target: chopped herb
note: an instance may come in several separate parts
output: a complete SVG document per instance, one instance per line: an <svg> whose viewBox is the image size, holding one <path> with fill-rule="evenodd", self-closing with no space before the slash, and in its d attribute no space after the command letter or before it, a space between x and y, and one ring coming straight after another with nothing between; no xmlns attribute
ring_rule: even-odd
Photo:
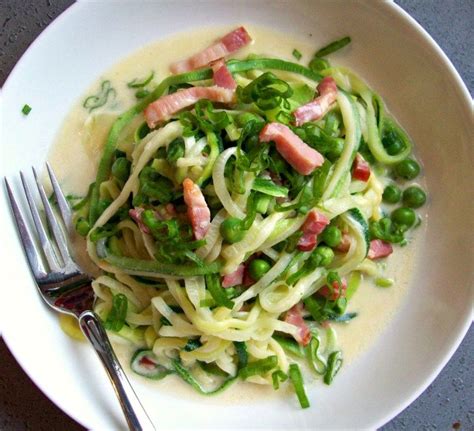
<svg viewBox="0 0 474 431"><path fill-rule="evenodd" d="M32 108L27 104L25 104L22 109L21 112L26 116L31 112Z"/></svg>
<svg viewBox="0 0 474 431"><path fill-rule="evenodd" d="M148 84L150 83L154 76L154 72L152 70L150 74L148 77L147 77L141 80L137 78L136 78L131 81L127 83L127 87L132 88L139 88L144 87Z"/></svg>
<svg viewBox="0 0 474 431"><path fill-rule="evenodd" d="M300 60L302 57L302 55L300 51L296 49L294 49L292 53L293 56L298 60Z"/></svg>
<svg viewBox="0 0 474 431"><path fill-rule="evenodd" d="M330 54L339 50L350 43L352 38L348 37L343 38L335 41L322 48L316 52L315 57L324 57Z"/></svg>
<svg viewBox="0 0 474 431"><path fill-rule="evenodd" d="M110 80L104 80L101 84L100 91L95 95L90 96L85 99L83 103L83 107L89 111L89 113L98 108L104 106L107 102L110 95L115 98L116 94L116 90L111 86Z"/></svg>

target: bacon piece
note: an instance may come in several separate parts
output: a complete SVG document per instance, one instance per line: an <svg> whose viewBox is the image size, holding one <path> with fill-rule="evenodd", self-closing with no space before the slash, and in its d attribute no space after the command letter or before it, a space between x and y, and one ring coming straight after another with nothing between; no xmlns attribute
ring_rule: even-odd
<svg viewBox="0 0 474 431"><path fill-rule="evenodd" d="M215 84L220 87L230 89L234 91L237 85L232 75L226 65L224 61L220 60L212 65L213 73L213 79Z"/></svg>
<svg viewBox="0 0 474 431"><path fill-rule="evenodd" d="M139 228L142 232L146 234L150 234L151 233L149 229L142 221L141 216L144 210L145 209L138 207L140 208L134 208L129 210L129 215L137 224Z"/></svg>
<svg viewBox="0 0 474 431"><path fill-rule="evenodd" d="M332 301L336 300L341 297L344 297L346 294L347 286L347 282L345 278L341 279L342 284L342 288L339 287L339 283L336 281L334 281L332 287L333 285L332 293L331 291L327 285L324 286L320 288L317 292L319 294L327 298Z"/></svg>
<svg viewBox="0 0 474 431"><path fill-rule="evenodd" d="M324 163L324 159L322 155L305 143L285 125L274 122L266 125L261 131L259 135L259 141L264 142L274 141L276 144L276 149L285 160L297 171L303 175L307 175L311 173L318 167Z"/></svg>
<svg viewBox="0 0 474 431"><path fill-rule="evenodd" d="M156 127L159 123L170 119L172 115L187 107L191 106L201 99L208 99L215 102L224 103L230 103L234 101L235 95L233 90L215 86L209 87L192 87L178 91L178 92L163 96L148 105L144 112L145 117L147 124L150 128Z"/></svg>
<svg viewBox="0 0 474 431"><path fill-rule="evenodd" d="M218 42L212 45L200 52L184 60L174 63L170 67L173 74L182 73L203 67L232 53L240 49L249 44L252 40L250 36L244 27L240 27L227 34Z"/></svg>
<svg viewBox="0 0 474 431"><path fill-rule="evenodd" d="M241 285L243 282L244 274L245 270L245 266L244 264L240 264L237 269L233 272L224 276L222 279L222 287L224 288L233 287L231 286Z"/></svg>
<svg viewBox="0 0 474 431"><path fill-rule="evenodd" d="M381 258L388 256L393 252L393 248L391 244L385 241L379 239L375 239L370 242L370 246L367 258L373 260Z"/></svg>
<svg viewBox="0 0 474 431"><path fill-rule="evenodd" d="M360 181L367 182L371 174L370 167L367 161L365 161L361 155L357 153L352 166L352 178Z"/></svg>
<svg viewBox="0 0 474 431"><path fill-rule="evenodd" d="M184 200L187 206L187 211L188 217L191 223L194 235L197 240L204 238L209 228L211 215L208 207L200 188L191 179L187 178L183 182L183 188Z"/></svg>
<svg viewBox="0 0 474 431"><path fill-rule="evenodd" d="M315 121L323 117L330 110L330 105L336 101L337 97L337 87L336 83L332 77L324 77L317 87L319 94L314 100L296 109L293 113L295 120L295 125L300 126L309 121Z"/></svg>
<svg viewBox="0 0 474 431"><path fill-rule="evenodd" d="M303 309L302 303L298 303L289 310L287 311L285 316L284 321L288 323L298 327L299 329L298 333L294 337L297 342L305 346L310 342L311 338L311 333L309 328L304 320L302 315Z"/></svg>
<svg viewBox="0 0 474 431"><path fill-rule="evenodd" d="M297 246L299 250L304 251L312 251L317 244L317 235L321 233L330 222L328 218L315 210L312 210L308 215L306 219L301 228L303 235L299 240Z"/></svg>

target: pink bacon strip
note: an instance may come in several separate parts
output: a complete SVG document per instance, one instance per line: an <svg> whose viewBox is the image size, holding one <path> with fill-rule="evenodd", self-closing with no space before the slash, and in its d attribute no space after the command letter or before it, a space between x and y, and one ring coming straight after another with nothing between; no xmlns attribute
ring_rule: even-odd
<svg viewBox="0 0 474 431"><path fill-rule="evenodd" d="M144 112L145 117L148 127L154 128L159 124L170 119L172 115L187 107L191 106L202 99L208 99L214 102L223 103L233 103L235 96L234 91L229 89L215 86L209 87L192 87L179 91L175 93L163 96L148 105Z"/></svg>
<svg viewBox="0 0 474 431"><path fill-rule="evenodd" d="M219 42L212 45L187 59L174 63L169 67L174 74L182 73L197 69L208 65L212 62L221 59L228 55L233 53L247 45L252 41L250 36L244 27L240 27L225 35Z"/></svg>
<svg viewBox="0 0 474 431"><path fill-rule="evenodd" d="M317 87L319 94L314 100L296 109L293 113L295 120L295 125L300 126L309 121L315 121L321 118L329 111L331 104L335 102L337 98L337 87L336 83L332 77L324 77Z"/></svg>

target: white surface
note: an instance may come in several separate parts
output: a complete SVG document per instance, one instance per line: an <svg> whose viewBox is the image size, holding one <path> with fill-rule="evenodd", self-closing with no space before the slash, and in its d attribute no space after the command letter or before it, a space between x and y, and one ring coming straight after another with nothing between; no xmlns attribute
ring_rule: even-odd
<svg viewBox="0 0 474 431"><path fill-rule="evenodd" d="M413 138L424 167L431 200L428 210L428 228L411 288L398 314L372 349L342 371L330 388L314 385L310 389L311 409L301 411L292 399L249 400L224 405L213 398L167 396L136 381L135 386L159 429L259 428L374 428L389 420L410 402L431 382L459 344L472 317L473 173L473 125L471 100L456 72L434 43L409 17L393 4L378 2L230 2L198 3L181 1L137 4L133 2L76 4L55 21L33 44L12 72L3 89L2 100L0 173L11 176L32 165L40 166L68 108L104 70L142 45L187 28L219 24L252 22L306 37L311 32L316 46L350 33L354 43L344 54L344 61L369 82L385 99L389 108ZM5 281L0 292L0 327L11 351L36 384L67 413L90 429L124 428L120 411L105 376L91 350L85 345L76 345L62 333L54 316L34 293L33 284L4 199L0 200L1 232L1 269ZM20 113L25 102L34 108L27 118ZM342 60L342 53L332 57L334 64Z"/></svg>

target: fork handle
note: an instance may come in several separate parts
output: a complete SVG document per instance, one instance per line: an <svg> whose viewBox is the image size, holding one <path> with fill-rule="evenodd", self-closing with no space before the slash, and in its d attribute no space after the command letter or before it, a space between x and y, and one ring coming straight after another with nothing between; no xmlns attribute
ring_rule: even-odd
<svg viewBox="0 0 474 431"><path fill-rule="evenodd" d="M94 348L102 363L112 384L124 414L130 430L135 431L142 431L155 430L154 426L144 409L133 389L116 357L106 333L101 322L95 313L91 311L85 311L79 317L79 323L82 331Z"/></svg>

